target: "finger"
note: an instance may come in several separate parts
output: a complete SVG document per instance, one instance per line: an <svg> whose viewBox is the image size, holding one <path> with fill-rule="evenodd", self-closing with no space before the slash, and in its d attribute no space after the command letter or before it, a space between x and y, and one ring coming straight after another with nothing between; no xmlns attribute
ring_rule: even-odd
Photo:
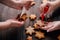
<svg viewBox="0 0 60 40"><path fill-rule="evenodd" d="M18 21L17 22L16 20L11 23L15 24L20 25L24 24L23 20L22 22Z"/></svg>
<svg viewBox="0 0 60 40"><path fill-rule="evenodd" d="M54 24L53 27L54 28L49 31L49 32L59 29L59 24Z"/></svg>
<svg viewBox="0 0 60 40"><path fill-rule="evenodd" d="M46 31L48 32L50 32L56 29L55 28L53 25L51 28Z"/></svg>
<svg viewBox="0 0 60 40"><path fill-rule="evenodd" d="M46 30L48 29L47 26L46 27L42 27L41 29Z"/></svg>
<svg viewBox="0 0 60 40"><path fill-rule="evenodd" d="M40 29L47 30L52 26L46 26L44 27L43 27Z"/></svg>
<svg viewBox="0 0 60 40"><path fill-rule="evenodd" d="M17 3L22 3L22 0L11 0L12 2Z"/></svg>
<svg viewBox="0 0 60 40"><path fill-rule="evenodd" d="M43 6L42 5L44 4L41 4L40 7L40 11L42 14L43 10Z"/></svg>
<svg viewBox="0 0 60 40"><path fill-rule="evenodd" d="M48 17L46 18L50 18L52 15L52 11L53 13L51 6L47 12L46 16Z"/></svg>
<svg viewBox="0 0 60 40"><path fill-rule="evenodd" d="M25 23L23 21L21 22L16 22L21 25Z"/></svg>
<svg viewBox="0 0 60 40"><path fill-rule="evenodd" d="M47 12L48 9L47 4L49 3L44 3L46 4L42 4L40 7L40 12L43 13L45 13L44 16L46 16L46 12ZM42 15L43 14L41 14L41 15Z"/></svg>
<svg viewBox="0 0 60 40"><path fill-rule="evenodd" d="M25 22L20 22L15 24L17 28L18 27L19 27L23 25L24 23Z"/></svg>
<svg viewBox="0 0 60 40"><path fill-rule="evenodd" d="M51 15L52 17L53 7L50 3L49 5L49 9L46 14L47 17L49 18Z"/></svg>
<svg viewBox="0 0 60 40"><path fill-rule="evenodd" d="M54 25L50 23L48 24L44 27L42 27L42 29L47 30L53 26Z"/></svg>

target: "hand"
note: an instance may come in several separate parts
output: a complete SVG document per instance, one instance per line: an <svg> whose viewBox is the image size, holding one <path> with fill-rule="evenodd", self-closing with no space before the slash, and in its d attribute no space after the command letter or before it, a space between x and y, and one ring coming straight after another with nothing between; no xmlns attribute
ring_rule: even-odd
<svg viewBox="0 0 60 40"><path fill-rule="evenodd" d="M44 16L50 17L52 14L53 11L55 11L53 10L57 8L56 3L57 2L53 2L47 1L47 2L40 5L40 12L43 13L44 11L44 9L47 5L49 7L47 12L46 12ZM42 15L41 13L40 17Z"/></svg>
<svg viewBox="0 0 60 40"><path fill-rule="evenodd" d="M28 9L32 6L31 3L35 1L33 0L1 0L0 2L5 5L10 6L8 7L14 8L18 10L20 10L24 7L22 6L25 6L27 10L28 7Z"/></svg>
<svg viewBox="0 0 60 40"><path fill-rule="evenodd" d="M26 9L29 9L32 5L33 7L32 2L34 4L35 3L34 0L10 0L19 6L16 8L19 9L23 7L21 6L25 6Z"/></svg>
<svg viewBox="0 0 60 40"><path fill-rule="evenodd" d="M35 5L35 4L34 0L26 0L26 3L24 5L27 10L29 10L29 8L30 8Z"/></svg>
<svg viewBox="0 0 60 40"><path fill-rule="evenodd" d="M44 27L42 27L43 30L47 30L47 32L50 32L55 30L59 30L60 28L60 21L53 21L55 22L50 22Z"/></svg>
<svg viewBox="0 0 60 40"><path fill-rule="evenodd" d="M10 19L5 22L9 24L9 27L19 27L23 25L24 24L23 20L22 22L12 19Z"/></svg>

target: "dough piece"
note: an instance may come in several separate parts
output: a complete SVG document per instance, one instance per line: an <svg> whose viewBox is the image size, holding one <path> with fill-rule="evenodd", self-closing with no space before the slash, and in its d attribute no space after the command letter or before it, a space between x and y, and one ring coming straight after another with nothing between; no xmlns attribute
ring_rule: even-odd
<svg viewBox="0 0 60 40"><path fill-rule="evenodd" d="M27 19L27 14L26 13L22 15L20 19L24 21Z"/></svg>
<svg viewBox="0 0 60 40"><path fill-rule="evenodd" d="M38 29L40 26L36 23L32 26L36 29Z"/></svg>
<svg viewBox="0 0 60 40"><path fill-rule="evenodd" d="M35 14L31 14L29 17L31 21L34 21L36 19L36 15Z"/></svg>
<svg viewBox="0 0 60 40"><path fill-rule="evenodd" d="M27 14L25 13L21 16L20 17L20 21L25 21L27 18Z"/></svg>
<svg viewBox="0 0 60 40"><path fill-rule="evenodd" d="M40 38L38 39L45 38L44 33L40 32L36 32L35 37Z"/></svg>
<svg viewBox="0 0 60 40"><path fill-rule="evenodd" d="M33 35L31 34L35 32L33 27L29 26L30 27L26 28L26 34L28 34Z"/></svg>
<svg viewBox="0 0 60 40"><path fill-rule="evenodd" d="M40 27L44 27L45 26L44 22L43 22L40 20L38 20L37 23Z"/></svg>
<svg viewBox="0 0 60 40"><path fill-rule="evenodd" d="M58 39L60 40L60 36L59 34Z"/></svg>
<svg viewBox="0 0 60 40"><path fill-rule="evenodd" d="M30 36L28 36L27 40L32 40L32 37Z"/></svg>

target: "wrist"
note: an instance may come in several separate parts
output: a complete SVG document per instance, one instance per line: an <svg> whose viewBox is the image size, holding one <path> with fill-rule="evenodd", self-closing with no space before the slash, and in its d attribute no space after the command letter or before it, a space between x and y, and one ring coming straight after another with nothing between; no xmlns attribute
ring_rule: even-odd
<svg viewBox="0 0 60 40"><path fill-rule="evenodd" d="M0 22L0 30L2 30L6 29L10 27L10 22L9 24L6 20L5 22Z"/></svg>
<svg viewBox="0 0 60 40"><path fill-rule="evenodd" d="M11 26L11 21L5 21L4 25L5 23L7 27L10 28Z"/></svg>

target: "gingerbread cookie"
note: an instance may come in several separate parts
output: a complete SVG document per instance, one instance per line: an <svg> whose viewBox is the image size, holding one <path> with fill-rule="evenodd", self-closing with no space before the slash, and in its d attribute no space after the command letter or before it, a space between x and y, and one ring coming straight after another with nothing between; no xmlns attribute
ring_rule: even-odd
<svg viewBox="0 0 60 40"><path fill-rule="evenodd" d="M38 20L37 23L40 27L44 27L45 24L43 24L45 23L40 20Z"/></svg>
<svg viewBox="0 0 60 40"><path fill-rule="evenodd" d="M27 14L25 13L21 15L21 13L20 15L19 13L16 19L19 21L25 21L27 18Z"/></svg>
<svg viewBox="0 0 60 40"><path fill-rule="evenodd" d="M25 21L27 18L27 14L25 12L20 18L20 20Z"/></svg>
<svg viewBox="0 0 60 40"><path fill-rule="evenodd" d="M31 14L29 17L31 21L34 21L36 19L36 15L35 14Z"/></svg>
<svg viewBox="0 0 60 40"><path fill-rule="evenodd" d="M29 36L28 35L27 40L32 40L32 38L33 37Z"/></svg>
<svg viewBox="0 0 60 40"><path fill-rule="evenodd" d="M39 29L39 25L36 23L32 26L36 29Z"/></svg>
<svg viewBox="0 0 60 40"><path fill-rule="evenodd" d="M38 39L45 38L44 33L40 32L36 32L35 37L40 38Z"/></svg>
<svg viewBox="0 0 60 40"><path fill-rule="evenodd" d="M33 27L30 26L26 28L26 34L28 34L33 35L31 34L35 32Z"/></svg>

